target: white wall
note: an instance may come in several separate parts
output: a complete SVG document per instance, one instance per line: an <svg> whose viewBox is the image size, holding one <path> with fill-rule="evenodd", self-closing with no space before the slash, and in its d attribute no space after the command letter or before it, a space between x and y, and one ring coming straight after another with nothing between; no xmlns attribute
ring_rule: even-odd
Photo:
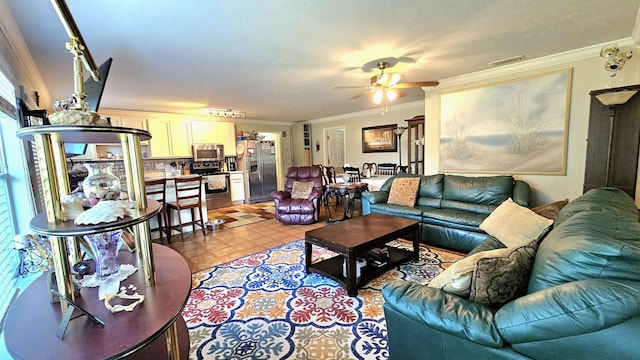
<svg viewBox="0 0 640 360"><path fill-rule="evenodd" d="M536 175L515 175L515 177L527 181L533 189L533 206L565 198L573 199L581 194L584 177L590 101L589 91L605 88L610 76L604 70L604 60L599 57L600 45L591 47L568 53L556 55L542 59L506 66L490 71L472 74L442 81L439 87L427 90L425 97L425 107L424 112L426 116L425 173L439 173L440 119L440 94L447 92L496 83L567 68L573 68L569 121L567 161L566 175L560 176ZM640 84L640 60L637 56L628 61L623 71L622 85ZM617 42L621 45L631 40ZM482 174L462 174L470 176ZM640 54L636 47L635 54Z"/></svg>
<svg viewBox="0 0 640 360"><path fill-rule="evenodd" d="M312 147L313 164L321 163L325 157L324 141L322 139L323 129L345 126L345 137L346 157L345 162L353 166L360 168L364 162L387 163L399 163L399 152L362 153L362 127L396 124L400 126L407 126L406 120L418 115L424 114L424 101L418 101L410 103L388 107L388 111L383 117L379 108L371 110L325 118L309 121L312 125ZM403 165L407 165L407 157L406 153L407 145L407 132L401 138ZM320 141L321 147L319 152L315 150L316 141Z"/></svg>

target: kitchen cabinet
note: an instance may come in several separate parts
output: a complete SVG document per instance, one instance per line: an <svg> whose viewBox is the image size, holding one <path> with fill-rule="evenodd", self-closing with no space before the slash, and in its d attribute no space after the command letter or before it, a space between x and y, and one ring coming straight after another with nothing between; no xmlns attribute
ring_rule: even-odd
<svg viewBox="0 0 640 360"><path fill-rule="evenodd" d="M147 122L145 118L126 117L110 117L111 123L112 126L116 126L121 127L139 129L144 130L148 130L147 126Z"/></svg>
<svg viewBox="0 0 640 360"><path fill-rule="evenodd" d="M187 157L192 157L192 148L191 146L193 142L191 128L189 120L172 120L170 124L170 135L172 155L174 156Z"/></svg>
<svg viewBox="0 0 640 360"><path fill-rule="evenodd" d="M236 145L235 128L235 124L230 122L202 121L195 120L191 122L191 130L193 143L207 143L224 144L224 156L235 156L236 154L235 149Z"/></svg>
<svg viewBox="0 0 640 360"><path fill-rule="evenodd" d="M152 138L149 142L150 152L150 156L155 158L162 157L168 157L172 156L171 137L171 125L169 120L153 118L146 120L148 130L151 134Z"/></svg>
<svg viewBox="0 0 640 360"><path fill-rule="evenodd" d="M243 204L245 200L244 171L231 171L230 174L230 182L231 200L235 206L236 205Z"/></svg>

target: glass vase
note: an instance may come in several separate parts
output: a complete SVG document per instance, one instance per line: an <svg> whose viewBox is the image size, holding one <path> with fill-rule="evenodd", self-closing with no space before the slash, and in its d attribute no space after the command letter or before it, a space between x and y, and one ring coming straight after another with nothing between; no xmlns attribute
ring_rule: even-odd
<svg viewBox="0 0 640 360"><path fill-rule="evenodd" d="M84 237L90 247L95 259L96 269L95 274L98 279L103 279L111 275L119 273L120 267L118 256L118 243L123 232L122 230L118 230L114 231L110 231L88 235L84 235Z"/></svg>
<svg viewBox="0 0 640 360"><path fill-rule="evenodd" d="M103 200L115 200L119 199L120 193L120 181L112 172L113 163L88 163L83 165L88 169L89 174L83 182L83 191L88 202L92 206Z"/></svg>

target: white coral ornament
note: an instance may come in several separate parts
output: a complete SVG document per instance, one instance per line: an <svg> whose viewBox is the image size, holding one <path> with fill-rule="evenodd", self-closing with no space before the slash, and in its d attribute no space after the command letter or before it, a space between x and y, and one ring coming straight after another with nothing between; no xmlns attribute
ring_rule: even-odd
<svg viewBox="0 0 640 360"><path fill-rule="evenodd" d="M98 203L93 207L80 214L75 220L75 224L80 225L96 224L112 222L125 217L128 213L122 202L106 200Z"/></svg>

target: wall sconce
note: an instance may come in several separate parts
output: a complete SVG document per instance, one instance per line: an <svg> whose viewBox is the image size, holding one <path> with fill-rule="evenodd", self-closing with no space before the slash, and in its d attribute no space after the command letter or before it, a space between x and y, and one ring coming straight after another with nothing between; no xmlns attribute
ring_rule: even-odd
<svg viewBox="0 0 640 360"><path fill-rule="evenodd" d="M319 152L320 150L320 144L318 140L317 140L315 145L316 147L316 151Z"/></svg>

